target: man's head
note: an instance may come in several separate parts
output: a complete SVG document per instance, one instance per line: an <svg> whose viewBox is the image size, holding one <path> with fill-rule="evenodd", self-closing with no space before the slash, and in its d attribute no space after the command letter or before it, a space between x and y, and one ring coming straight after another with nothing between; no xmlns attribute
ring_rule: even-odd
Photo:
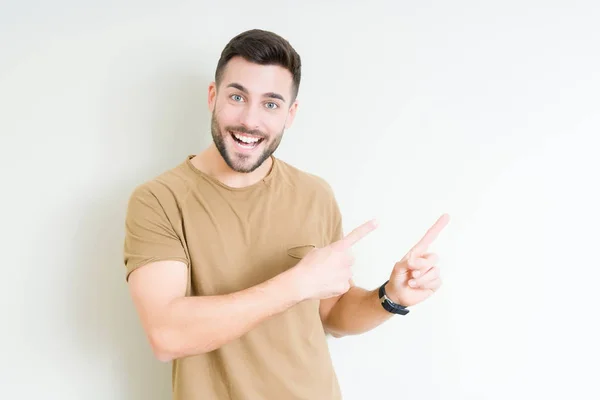
<svg viewBox="0 0 600 400"><path fill-rule="evenodd" d="M297 98L301 76L301 60L297 53L285 39L271 32L260 30L251 30L242 33L233 38L222 51L215 74L215 82L209 86L209 108L212 114L211 129L213 139L217 148L229 167L238 172L252 172L262 164L278 147L285 129L291 127L297 108Z"/></svg>

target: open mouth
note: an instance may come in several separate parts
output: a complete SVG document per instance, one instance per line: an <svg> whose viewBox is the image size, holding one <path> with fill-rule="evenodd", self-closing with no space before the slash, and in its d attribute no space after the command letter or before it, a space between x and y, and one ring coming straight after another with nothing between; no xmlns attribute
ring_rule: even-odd
<svg viewBox="0 0 600 400"><path fill-rule="evenodd" d="M252 149L258 146L264 139L260 137L234 132L228 131L234 140L241 148L246 149Z"/></svg>

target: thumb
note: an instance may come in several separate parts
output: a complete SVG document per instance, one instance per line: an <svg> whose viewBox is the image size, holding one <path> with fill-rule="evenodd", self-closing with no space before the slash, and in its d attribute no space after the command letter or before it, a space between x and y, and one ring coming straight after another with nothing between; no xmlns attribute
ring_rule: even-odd
<svg viewBox="0 0 600 400"><path fill-rule="evenodd" d="M410 271L419 267L416 264L416 256L412 250L406 254L402 259L395 264L393 269L396 274L406 274Z"/></svg>

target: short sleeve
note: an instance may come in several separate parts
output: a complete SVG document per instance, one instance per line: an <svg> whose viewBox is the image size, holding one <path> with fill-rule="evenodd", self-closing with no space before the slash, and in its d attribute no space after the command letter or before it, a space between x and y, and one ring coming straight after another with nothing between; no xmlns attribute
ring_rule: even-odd
<svg viewBox="0 0 600 400"><path fill-rule="evenodd" d="M152 262L167 260L181 261L189 265L188 259L183 245L173 226L173 216L168 216L164 206L148 185L142 185L134 190L128 202L125 224L124 254L124 261L126 269L126 280L135 269Z"/></svg>
<svg viewBox="0 0 600 400"><path fill-rule="evenodd" d="M343 221L339 205L334 195L331 200L332 205L331 206L331 236L330 243L338 241L342 239L344 235L343 228Z"/></svg>
<svg viewBox="0 0 600 400"><path fill-rule="evenodd" d="M327 245L342 239L344 235L343 228L343 220L341 210L333 189L329 183L323 179L319 178L324 190L325 219L327 228L326 233L327 236L325 245Z"/></svg>

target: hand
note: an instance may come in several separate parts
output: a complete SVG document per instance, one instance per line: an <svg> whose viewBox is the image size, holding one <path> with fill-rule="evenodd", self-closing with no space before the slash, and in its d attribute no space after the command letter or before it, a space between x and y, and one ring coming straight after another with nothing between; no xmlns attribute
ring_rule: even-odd
<svg viewBox="0 0 600 400"><path fill-rule="evenodd" d="M314 249L307 254L294 268L296 284L299 284L303 299L324 299L340 295L348 291L351 286L352 273L351 268L354 263L354 259L350 249L354 245L377 227L376 221L371 220L358 227L340 240L322 248Z"/></svg>
<svg viewBox="0 0 600 400"><path fill-rule="evenodd" d="M437 237L442 230L449 222L449 216L444 213L427 232L423 237L399 262L395 264L388 283L386 286L386 293L390 299L394 302L407 307L420 303L440 288L442 283L437 265L438 261L438 257L436 254L427 252L428 248Z"/></svg>

